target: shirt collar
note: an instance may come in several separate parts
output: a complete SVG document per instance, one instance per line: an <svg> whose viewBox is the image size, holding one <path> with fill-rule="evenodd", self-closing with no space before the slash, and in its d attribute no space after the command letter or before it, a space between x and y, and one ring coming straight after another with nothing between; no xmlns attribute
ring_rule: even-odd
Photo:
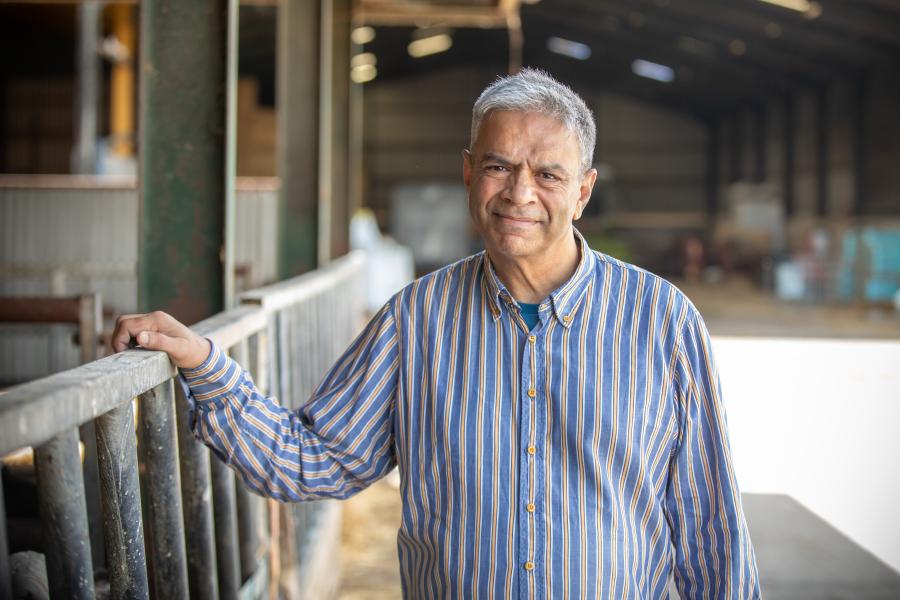
<svg viewBox="0 0 900 600"><path fill-rule="evenodd" d="M578 267L571 277L540 304L540 312L550 307L561 325L568 327L572 324L582 298L589 285L595 265L596 257L579 231L573 227L574 234L579 245L580 257ZM504 307L508 310L518 304L496 273L486 251L483 255L484 278L487 292L489 307L495 321L499 318Z"/></svg>

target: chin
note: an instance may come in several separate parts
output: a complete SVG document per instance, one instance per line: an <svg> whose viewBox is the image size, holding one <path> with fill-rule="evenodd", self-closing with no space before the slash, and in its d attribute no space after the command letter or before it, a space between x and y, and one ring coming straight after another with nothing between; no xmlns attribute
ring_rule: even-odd
<svg viewBox="0 0 900 600"><path fill-rule="evenodd" d="M533 254L537 245L534 240L529 240L517 235L493 235L488 246L489 252L495 252L508 257L516 257L527 256Z"/></svg>

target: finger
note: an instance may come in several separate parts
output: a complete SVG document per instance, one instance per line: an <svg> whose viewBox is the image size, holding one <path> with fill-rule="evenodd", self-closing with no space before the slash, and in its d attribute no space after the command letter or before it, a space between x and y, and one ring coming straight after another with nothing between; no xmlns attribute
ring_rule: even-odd
<svg viewBox="0 0 900 600"><path fill-rule="evenodd" d="M124 324L127 319L133 318L132 314L127 316L124 315L117 318L116 322L110 341L110 345L113 352L119 352L125 350L131 337L125 325Z"/></svg>
<svg viewBox="0 0 900 600"><path fill-rule="evenodd" d="M159 328L150 314L139 314L120 317L116 326L111 342L114 351L119 352L129 348L131 340L137 336L141 331L154 330Z"/></svg>
<svg viewBox="0 0 900 600"><path fill-rule="evenodd" d="M136 338L138 343L142 348L166 352L176 364L180 363L183 359L186 350L185 346L186 342L183 338L171 337L158 331L153 331L145 330L137 333Z"/></svg>

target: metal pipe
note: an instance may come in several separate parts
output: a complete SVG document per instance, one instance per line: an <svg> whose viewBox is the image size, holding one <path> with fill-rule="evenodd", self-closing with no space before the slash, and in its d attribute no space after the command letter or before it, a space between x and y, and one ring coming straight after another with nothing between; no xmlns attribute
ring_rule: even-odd
<svg viewBox="0 0 900 600"><path fill-rule="evenodd" d="M12 598L11 579L11 570L9 548L6 524L6 514L3 496L2 476L0 479L0 598Z"/></svg>
<svg viewBox="0 0 900 600"><path fill-rule="evenodd" d="M176 385L175 390L180 473L181 478L183 514L184 522L190 524L185 533L189 589L191 600L214 600L219 597L211 502L212 496L209 472L209 453L201 444L194 439L190 426L191 415L188 410L188 403L182 385Z"/></svg>
<svg viewBox="0 0 900 600"><path fill-rule="evenodd" d="M235 188L236 166L237 111L239 1L235 0L228 0L227 5L226 80L225 88L226 92L225 120L224 193L225 215L223 281L223 304L226 309L232 308L236 302L235 271L236 231L236 205Z"/></svg>
<svg viewBox="0 0 900 600"><path fill-rule="evenodd" d="M77 84L78 94L76 98L76 143L72 160L73 172L84 174L96 173L98 120L100 96L99 86L100 59L97 51L100 33L101 3L95 0L87 0L78 5L78 27Z"/></svg>
<svg viewBox="0 0 900 600"><path fill-rule="evenodd" d="M183 518L181 503L181 489L177 458L177 449L173 381L169 380L140 396L141 455L145 468L144 478L146 494L147 532L149 554L148 566L155 596L161 598L188 598L188 585Z"/></svg>
<svg viewBox="0 0 900 600"><path fill-rule="evenodd" d="M107 566L111 587L111 599L149 597L149 592L141 513L141 505L132 403L126 403L96 418L98 461L101 484Z"/></svg>
<svg viewBox="0 0 900 600"><path fill-rule="evenodd" d="M794 214L795 166L795 114L794 101L793 97L789 95L784 99L784 151L783 184L784 212L785 217L789 218Z"/></svg>
<svg viewBox="0 0 900 600"><path fill-rule="evenodd" d="M239 547L240 569L241 581L245 581L255 573L258 568L262 553L260 547L260 534L262 527L262 499L250 491L245 485L238 481L235 486L235 496ZM249 341L244 339L231 349L231 357L243 367L251 366Z"/></svg>
<svg viewBox="0 0 900 600"><path fill-rule="evenodd" d="M224 294L223 267L220 255L224 242L225 144L226 119L224 86L226 81L226 3L210 0L144 0L140 2L139 169L139 233L138 304L141 311L165 310L187 324L221 311Z"/></svg>
<svg viewBox="0 0 900 600"><path fill-rule="evenodd" d="M829 142L828 87L824 87L817 92L815 108L816 132L816 161L817 215L822 218L826 217L828 213L829 196L828 191Z"/></svg>
<svg viewBox="0 0 900 600"><path fill-rule="evenodd" d="M240 586L240 565L238 547L238 534L236 516L235 487L234 473L220 460L211 460L210 470L213 493L213 504L217 566L220 600L237 600Z"/></svg>
<svg viewBox="0 0 900 600"><path fill-rule="evenodd" d="M34 458L48 579L51 597L58 598L94 598L93 568L85 499L82 468L78 445L78 431L74 427L59 434L43 445L35 449Z"/></svg>
<svg viewBox="0 0 900 600"><path fill-rule="evenodd" d="M279 213L279 275L283 279L314 269L317 265L319 190L319 164L320 40L320 1L286 0L280 6L278 17L277 48L277 87L279 164L278 172L281 179Z"/></svg>

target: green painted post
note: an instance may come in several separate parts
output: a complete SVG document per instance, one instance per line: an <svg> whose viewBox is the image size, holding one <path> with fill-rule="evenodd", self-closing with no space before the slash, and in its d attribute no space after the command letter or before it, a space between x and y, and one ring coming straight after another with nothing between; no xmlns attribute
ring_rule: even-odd
<svg viewBox="0 0 900 600"><path fill-rule="evenodd" d="M227 2L207 0L145 0L141 2L139 193L140 197L138 297L140 310L161 309L190 324L223 309L223 253L225 211Z"/></svg>
<svg viewBox="0 0 900 600"><path fill-rule="evenodd" d="M318 0L286 0L279 4L277 52L277 91L280 193L279 218L279 276L284 279L317 267L319 179L319 154L320 32L321 6Z"/></svg>

